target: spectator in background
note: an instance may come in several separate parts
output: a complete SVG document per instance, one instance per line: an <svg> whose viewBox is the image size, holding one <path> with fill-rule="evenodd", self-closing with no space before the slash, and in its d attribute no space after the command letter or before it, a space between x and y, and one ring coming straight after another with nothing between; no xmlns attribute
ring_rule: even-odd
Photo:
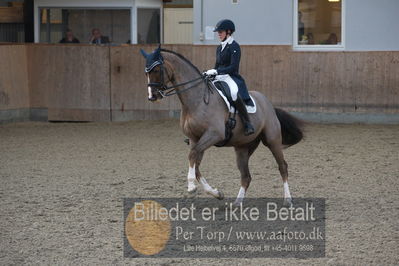
<svg viewBox="0 0 399 266"><path fill-rule="evenodd" d="M332 33L328 36L330 37L326 40L326 44L337 44L338 42L338 38L336 34L334 33Z"/></svg>
<svg viewBox="0 0 399 266"><path fill-rule="evenodd" d="M65 32L65 37L62 39L61 39L59 43L80 43L80 41L76 38L75 37L72 31L73 30L67 29L66 34Z"/></svg>
<svg viewBox="0 0 399 266"><path fill-rule="evenodd" d="M107 36L103 36L98 28L94 28L92 31L92 35L89 41L92 44L109 44L110 42L108 37Z"/></svg>
<svg viewBox="0 0 399 266"><path fill-rule="evenodd" d="M314 39L313 33L309 33L305 36L307 36L308 44L312 45L315 44Z"/></svg>

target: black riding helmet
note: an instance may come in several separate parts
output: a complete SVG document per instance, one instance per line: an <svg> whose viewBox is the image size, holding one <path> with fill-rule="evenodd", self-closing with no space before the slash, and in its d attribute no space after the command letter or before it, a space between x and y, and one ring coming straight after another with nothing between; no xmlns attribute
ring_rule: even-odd
<svg viewBox="0 0 399 266"><path fill-rule="evenodd" d="M220 20L216 25L214 32L221 31L226 30L224 31L230 30L232 34L235 30L235 26L233 22L231 20L227 19L222 19L224 20Z"/></svg>

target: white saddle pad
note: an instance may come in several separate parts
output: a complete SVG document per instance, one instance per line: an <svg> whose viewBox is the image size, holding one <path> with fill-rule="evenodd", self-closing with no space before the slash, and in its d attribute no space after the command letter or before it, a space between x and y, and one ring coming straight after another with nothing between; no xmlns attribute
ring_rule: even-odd
<svg viewBox="0 0 399 266"><path fill-rule="evenodd" d="M227 108L229 109L230 113L234 113L235 109L233 106L231 106L228 100L223 93L223 92L216 88L216 85L215 87L217 91L223 99L226 104ZM252 96L250 94L250 97L252 101L254 104L254 106L250 106L246 105L247 112L250 113L256 113L256 103Z"/></svg>

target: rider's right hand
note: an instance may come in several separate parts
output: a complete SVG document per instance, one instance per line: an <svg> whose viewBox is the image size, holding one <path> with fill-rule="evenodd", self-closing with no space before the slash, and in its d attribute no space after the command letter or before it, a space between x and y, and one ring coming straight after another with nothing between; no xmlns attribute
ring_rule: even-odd
<svg viewBox="0 0 399 266"><path fill-rule="evenodd" d="M206 74L208 76L216 76L218 74L216 69L209 69L211 70L207 70L207 71L203 73Z"/></svg>

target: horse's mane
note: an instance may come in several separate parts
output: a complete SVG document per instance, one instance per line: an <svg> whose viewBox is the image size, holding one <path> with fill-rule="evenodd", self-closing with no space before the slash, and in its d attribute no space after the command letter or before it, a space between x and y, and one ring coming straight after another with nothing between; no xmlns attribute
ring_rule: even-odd
<svg viewBox="0 0 399 266"><path fill-rule="evenodd" d="M162 48L161 51L173 54L175 55L187 63L196 70L198 74L202 74L201 73L197 67L190 61L182 55L174 51L169 50L165 49Z"/></svg>

